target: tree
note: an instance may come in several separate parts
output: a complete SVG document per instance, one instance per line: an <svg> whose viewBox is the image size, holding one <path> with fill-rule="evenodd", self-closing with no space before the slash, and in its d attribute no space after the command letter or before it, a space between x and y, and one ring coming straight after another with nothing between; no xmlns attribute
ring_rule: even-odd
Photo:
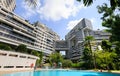
<svg viewBox="0 0 120 76"><path fill-rule="evenodd" d="M43 52L34 50L32 50L31 54L36 56L40 58L36 61L37 68L38 67L41 65L43 57Z"/></svg>
<svg viewBox="0 0 120 76"><path fill-rule="evenodd" d="M70 60L63 60L62 63L62 67L65 68L70 68L72 65L72 61Z"/></svg>
<svg viewBox="0 0 120 76"><path fill-rule="evenodd" d="M96 62L100 70L101 69L105 69L110 70L110 66L111 64L113 69L114 68L113 63L114 65L114 58L118 57L116 56L118 55L114 52L110 52L102 51L98 51L95 53L96 57Z"/></svg>
<svg viewBox="0 0 120 76"><path fill-rule="evenodd" d="M21 45L17 46L16 51L19 52L27 53L27 46L23 44L19 44Z"/></svg>
<svg viewBox="0 0 120 76"><path fill-rule="evenodd" d="M91 50L87 47L85 47L83 53L83 58L82 58L84 62L84 65L86 65L85 68L92 68L93 66L92 67L93 63L92 53Z"/></svg>
<svg viewBox="0 0 120 76"><path fill-rule="evenodd" d="M58 63L63 61L63 58L61 54L57 52L50 54L49 59L51 65L53 65L53 63L59 64Z"/></svg>
<svg viewBox="0 0 120 76"><path fill-rule="evenodd" d="M95 61L95 57L92 55L94 55L92 51L92 45L91 47L92 42L94 39L94 37L92 36L86 36L85 39L85 46L83 54L83 59L85 62L85 64L89 65L86 67L91 68L93 68L93 64L94 62L94 66L96 69Z"/></svg>
<svg viewBox="0 0 120 76"><path fill-rule="evenodd" d="M120 7L120 0L109 0L110 4L112 9L115 10L116 7ZM80 2L83 1L83 3L85 6L89 6L95 1L97 0L76 0Z"/></svg>
<svg viewBox="0 0 120 76"><path fill-rule="evenodd" d="M111 42L107 41L108 40L103 40L101 44L102 49L106 51L110 51L108 52L113 51L111 49L112 45Z"/></svg>
<svg viewBox="0 0 120 76"><path fill-rule="evenodd" d="M85 39L85 46L86 44L87 48L88 46L92 53L92 51L91 43L94 39L94 37L92 36L86 36Z"/></svg>
<svg viewBox="0 0 120 76"><path fill-rule="evenodd" d="M120 26L120 16L119 11L117 14L116 11L113 11L112 8L108 7L107 4L105 4L101 6L98 6L98 12L103 14L102 21L103 19L102 25L108 28L108 30L106 30L112 34L110 38L111 43L112 42L115 42L114 46L115 44L116 46L115 45L116 48L115 49L118 57L117 60L119 63L120 59L119 61L120 57L120 44L119 46L120 42L120 34L119 36L120 32L120 30L119 30L120 28L119 24ZM118 12L120 9L120 7L115 9L117 10Z"/></svg>
<svg viewBox="0 0 120 76"><path fill-rule="evenodd" d="M32 6L36 7L37 5L37 1L39 0L25 0L26 3L30 6Z"/></svg>

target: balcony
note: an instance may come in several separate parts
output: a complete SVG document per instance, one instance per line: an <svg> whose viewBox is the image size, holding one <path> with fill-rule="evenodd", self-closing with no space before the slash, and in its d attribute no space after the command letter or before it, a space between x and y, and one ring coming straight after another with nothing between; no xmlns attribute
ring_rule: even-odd
<svg viewBox="0 0 120 76"><path fill-rule="evenodd" d="M15 29L13 29L13 31L22 35L26 36L35 40L36 40L36 38L27 34L24 33Z"/></svg>

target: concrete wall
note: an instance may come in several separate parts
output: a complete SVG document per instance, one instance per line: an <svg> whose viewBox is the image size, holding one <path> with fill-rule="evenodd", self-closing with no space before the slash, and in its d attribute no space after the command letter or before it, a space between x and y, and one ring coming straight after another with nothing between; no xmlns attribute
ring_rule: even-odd
<svg viewBox="0 0 120 76"><path fill-rule="evenodd" d="M24 70L33 70L37 59L38 59L38 57L26 54L19 53L15 52L7 51L0 50L0 71L9 71Z"/></svg>

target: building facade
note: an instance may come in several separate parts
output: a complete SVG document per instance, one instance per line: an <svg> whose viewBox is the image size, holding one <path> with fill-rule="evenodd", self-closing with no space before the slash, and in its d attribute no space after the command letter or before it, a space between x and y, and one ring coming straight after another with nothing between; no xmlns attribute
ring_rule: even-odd
<svg viewBox="0 0 120 76"><path fill-rule="evenodd" d="M95 45L92 46L92 49L95 50L97 49L98 45L100 45L100 43L103 39L108 40L110 36L110 33L105 32L101 30L95 31L93 30L91 21L87 19L84 18L71 30L70 31L65 37L64 43L63 40L59 41L56 41L55 50L58 51L64 51L62 50L66 51L66 56L67 58L73 60L71 61L76 61L80 60L80 58L82 55L84 49L84 45L85 37L88 36L92 36L96 39L94 41Z"/></svg>
<svg viewBox="0 0 120 76"><path fill-rule="evenodd" d="M16 6L16 0L0 0L0 5L4 8L5 8L10 11L14 11L14 10Z"/></svg>
<svg viewBox="0 0 120 76"><path fill-rule="evenodd" d="M65 36L65 40L58 40L60 39L58 35L53 31L49 28L43 24L39 22L35 22L34 24L30 24L29 21L26 20L20 17L13 12L14 9L16 5L15 4L15 0L0 0L0 43L5 43L13 46L17 46L21 44L22 44L26 45L28 49L30 49L38 51L42 51L45 55L49 55L50 54L56 50L57 51L66 51L66 56L68 59L75 60L79 60L82 55L84 48L84 41L86 36L93 36L95 38L95 42L97 42L97 44L91 48L94 50L95 50L99 44L103 39L109 39L110 34L100 30L94 31L92 28L92 24L90 20L84 18Z"/></svg>
<svg viewBox="0 0 120 76"><path fill-rule="evenodd" d="M21 44L22 44L26 45L28 49L37 50L37 51L41 51L45 54L47 55L55 51L53 46L54 42L54 41L59 39L59 36L54 32L43 24L38 23L36 24L31 24L26 20L25 20L17 15L11 11L8 10L8 9L1 6L0 9L0 41L1 43L5 43L10 45L17 46Z"/></svg>
<svg viewBox="0 0 120 76"><path fill-rule="evenodd" d="M43 51L48 54L49 54L55 51L54 46L54 42L60 39L60 37L56 34L58 33L56 33L49 28L45 26L46 25L39 23L41 22L37 22L33 25L35 26L36 35L36 39L35 46L36 46L40 49L42 50L40 51Z"/></svg>
<svg viewBox="0 0 120 76"><path fill-rule="evenodd" d="M7 71L11 71L26 70L34 70L35 64L36 64L36 60L39 59L38 57L31 55L21 53L15 52L10 51L0 50L0 72Z"/></svg>

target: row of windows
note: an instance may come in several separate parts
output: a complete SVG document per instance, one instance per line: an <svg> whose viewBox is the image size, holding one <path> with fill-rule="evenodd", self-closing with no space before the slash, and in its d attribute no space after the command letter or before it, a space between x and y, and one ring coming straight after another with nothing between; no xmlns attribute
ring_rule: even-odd
<svg viewBox="0 0 120 76"><path fill-rule="evenodd" d="M23 55L18 56L18 54L9 54L9 55L6 53L0 53L0 56L7 56L8 55L10 57L16 57L23 58L34 59L32 60L37 59L29 56L28 57Z"/></svg>
<svg viewBox="0 0 120 76"><path fill-rule="evenodd" d="M10 16L9 15L5 15L1 13L0 14L0 15L4 17L5 19L6 17L6 20L11 22L12 23L23 28L27 30L27 32L30 32L27 34L32 34L34 29L27 26L22 23L21 22L14 19ZM33 35L34 35L34 34L33 33Z"/></svg>
<svg viewBox="0 0 120 76"><path fill-rule="evenodd" d="M11 35L2 33L3 32L0 32L0 36L5 36L3 37L9 38L13 40L19 41L25 43L32 45L33 45L35 44L28 41L18 38L15 37Z"/></svg>
<svg viewBox="0 0 120 76"><path fill-rule="evenodd" d="M1 22L0 26L0 30L2 30L12 34L12 35L17 37L20 38L25 39L30 41L31 39L31 42L34 40L28 37L22 36L24 35L17 34L14 32L13 34L12 29L12 27L5 25L7 24L2 24ZM22 30L22 32L23 32L23 31Z"/></svg>
<svg viewBox="0 0 120 76"><path fill-rule="evenodd" d="M25 68L23 67L27 68L31 68L31 66L3 66L3 68ZM1 65L0 68L2 68Z"/></svg>

